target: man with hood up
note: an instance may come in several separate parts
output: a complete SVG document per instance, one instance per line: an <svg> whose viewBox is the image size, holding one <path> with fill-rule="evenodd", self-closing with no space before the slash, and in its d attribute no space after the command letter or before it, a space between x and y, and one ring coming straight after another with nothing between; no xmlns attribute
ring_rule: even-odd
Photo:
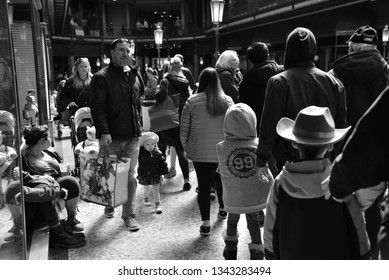
<svg viewBox="0 0 389 280"><path fill-rule="evenodd" d="M333 76L315 67L314 62L317 47L315 38L312 32L308 28L298 27L291 32L287 38L284 63L285 71L274 76L269 79L265 95L265 100L259 128L259 144L257 150L257 162L258 170L257 175L262 180L266 180L269 172L267 165L271 153L274 157L278 171L280 172L286 161L292 161L300 158L296 150L293 150L292 145L277 135L276 130L277 122L283 117L294 119L300 110L306 107L313 105L329 108L334 120L336 128L346 128L346 111L345 90L343 84ZM339 144L337 144L331 154L331 159L334 159L338 152L339 148Z"/></svg>
<svg viewBox="0 0 389 280"><path fill-rule="evenodd" d="M348 41L349 49L349 54L342 57L334 62L333 68L329 73L341 80L345 87L346 91L347 117L348 124L355 127L358 121L389 83L389 71L388 64L377 49L378 38L376 30L368 25L357 28ZM375 201L365 212L366 224L372 248L372 258L377 260L378 254L377 237L381 221L380 211L376 204L383 198L384 189L382 193Z"/></svg>

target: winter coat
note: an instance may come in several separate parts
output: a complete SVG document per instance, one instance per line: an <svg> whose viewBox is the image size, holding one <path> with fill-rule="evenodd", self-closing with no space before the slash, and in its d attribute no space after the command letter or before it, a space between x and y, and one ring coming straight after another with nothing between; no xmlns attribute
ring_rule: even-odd
<svg viewBox="0 0 389 280"><path fill-rule="evenodd" d="M334 62L333 68L329 73L340 79L345 87L346 91L347 117L348 124L354 127L359 119L366 111L388 84L389 80L389 73L388 64L377 49L371 49L351 53L341 58Z"/></svg>
<svg viewBox="0 0 389 280"><path fill-rule="evenodd" d="M256 115L258 124L260 123L265 96L266 87L268 82L269 78L280 72L284 71L284 67L279 65L274 61L267 60L257 65L256 65L245 73L242 81L239 87L239 98L240 102L245 103L251 107L254 111Z"/></svg>
<svg viewBox="0 0 389 280"><path fill-rule="evenodd" d="M257 166L264 166L272 153L276 161L291 161L299 158L298 151L292 147L291 143L278 136L275 129L278 122L283 116L294 120L299 112L304 108L312 105L329 108L333 117L336 128L344 128L347 126L346 119L346 110L345 89L341 82L333 76L315 67L313 60L316 47L316 42L312 33L308 32L304 40L299 37L304 35L298 29L307 30L303 28L299 28L288 37L285 62L285 71L278 74L270 78L267 87L265 101L261 118L259 138L259 145L257 151ZM340 143L337 143L330 157L334 159L338 153Z"/></svg>
<svg viewBox="0 0 389 280"><path fill-rule="evenodd" d="M96 137L100 138L102 134L110 134L113 139L127 140L131 138L136 138L141 135L140 124L140 97L144 92L144 84L141 76L136 69L131 67L124 73L123 67L115 65L111 62L108 66L103 68L93 76L91 83L92 96L91 101L91 110L92 116L96 130Z"/></svg>
<svg viewBox="0 0 389 280"><path fill-rule="evenodd" d="M201 92L191 96L187 101L182 112L180 126L180 134L181 142L186 153L187 158L195 162L204 162L217 163L218 161L216 153L216 144L222 140L223 140L223 128L224 116L213 117L207 112L206 103L207 98L205 92ZM229 106L233 105L232 99L228 96L225 97L228 99Z"/></svg>
<svg viewBox="0 0 389 280"><path fill-rule="evenodd" d="M180 115L185 104L185 103L189 96L189 83L185 76L181 75L174 75L169 73L161 80L159 89L155 96L157 103L162 103L165 99L167 94L172 95L176 94L180 94L179 109Z"/></svg>
<svg viewBox="0 0 389 280"><path fill-rule="evenodd" d="M233 99L234 103L238 103L239 101L239 86L240 80L236 73L234 69L230 68L217 67L216 69L221 83L222 88L225 94L229 96Z"/></svg>
<svg viewBox="0 0 389 280"><path fill-rule="evenodd" d="M223 187L223 196L224 210L230 213L236 213L238 214L258 212L266 207L266 202L269 190L273 181L273 177L268 183L261 182L256 175L256 148L258 144L258 140L256 130L256 116L252 110L248 111L243 107L250 108L245 104L239 103L230 107L226 114L224 124L224 140L218 143L216 147L218 157L219 169Z"/></svg>
<svg viewBox="0 0 389 280"><path fill-rule="evenodd" d="M72 75L66 82L63 89L60 94L58 100L58 111L61 112L65 111L69 103L74 102L78 105L78 107L74 109L73 115L77 109L84 107L90 107L90 103L91 93L90 85L84 86L80 88L75 88L74 85L74 79Z"/></svg>
<svg viewBox="0 0 389 280"><path fill-rule="evenodd" d="M137 172L139 177L143 179L149 179L147 180L155 179L159 179L162 175L170 173L167 165L166 160L161 151L158 149L153 150L151 153L144 148L145 147L140 147L138 161L138 167Z"/></svg>
<svg viewBox="0 0 389 280"><path fill-rule="evenodd" d="M339 203L332 199L326 200L320 183L330 174L331 164L328 159L318 159L295 162L291 163L287 162L283 170L277 177L270 191L266 212L266 216L264 228L264 242L266 259L295 259L300 260L369 259L369 243L363 216L355 197L352 197L348 203Z"/></svg>

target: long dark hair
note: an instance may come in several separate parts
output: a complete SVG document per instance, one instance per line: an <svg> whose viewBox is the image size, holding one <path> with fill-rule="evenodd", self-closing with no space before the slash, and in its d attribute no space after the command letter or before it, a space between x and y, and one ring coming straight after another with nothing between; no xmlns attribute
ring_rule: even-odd
<svg viewBox="0 0 389 280"><path fill-rule="evenodd" d="M208 67L200 73L199 79L199 83L198 92L202 92L205 91L207 98L206 105L207 111L210 115L214 117L223 116L226 112L229 106L227 97L222 89L217 71L213 67Z"/></svg>
<svg viewBox="0 0 389 280"><path fill-rule="evenodd" d="M35 125L37 126L25 126L23 129L23 133L26 145L31 146L32 146L38 143L39 140L43 138L47 138L49 134L48 129L49 128L45 125L41 125L43 126Z"/></svg>

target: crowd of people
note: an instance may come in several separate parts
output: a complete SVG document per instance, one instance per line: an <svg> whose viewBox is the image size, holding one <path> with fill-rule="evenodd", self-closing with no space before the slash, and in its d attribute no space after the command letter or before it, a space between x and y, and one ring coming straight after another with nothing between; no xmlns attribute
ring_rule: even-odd
<svg viewBox="0 0 389 280"><path fill-rule="evenodd" d="M146 84L134 63L127 38L114 39L110 46L111 63L93 75L87 58L79 58L75 63L72 76L66 82L58 98L58 112L63 115L69 109L72 116L77 108L90 107L100 146L107 148L109 154L131 159L127 184L128 196L122 207L121 217L129 231L139 231L142 221L137 222L135 200L139 183L143 188L143 205L155 207L155 213L162 214L162 200L159 191L161 181L175 176L175 154L178 158L183 177L183 191L191 190L190 165L192 161L197 179L197 200L200 213L200 236L212 235L210 211L212 194L216 189L219 210L218 219L227 219L227 227L224 235L225 247L220 249L225 259L237 259L238 237L237 227L241 214L245 214L251 241L248 245L251 259L389 259L389 252L387 183L389 179L387 136L387 112L389 88L389 66L377 49L378 38L376 30L369 26L362 26L355 31L348 41L349 53L335 61L331 71L325 72L314 65L317 43L314 34L308 28L298 27L289 34L286 41L284 66L270 60L268 46L262 42L254 42L247 48L247 58L252 67L242 76L238 54L232 50L223 51L215 65L201 71L197 85L190 70L183 66L184 56L176 54L165 67L165 72L159 78L157 69L148 68ZM23 166L27 207L31 208L27 221L35 215L38 209L47 214L40 217L50 225L54 246L76 248L85 245L82 223L75 218L80 188L79 182L73 176L61 176L57 154L48 151L50 144L47 128L37 125L24 129ZM174 99L180 125L144 132L142 128L141 96L158 104L164 103L167 98ZM7 203L16 207L19 183L15 181L8 186ZM68 219L60 221L56 215L55 206L62 198ZM13 215L14 226L10 233L9 240L20 235L20 224L17 215ZM116 208L106 205L103 215L108 218L114 217ZM38 186L52 184L54 191L42 193L47 189ZM166 162L169 147L171 163Z"/></svg>

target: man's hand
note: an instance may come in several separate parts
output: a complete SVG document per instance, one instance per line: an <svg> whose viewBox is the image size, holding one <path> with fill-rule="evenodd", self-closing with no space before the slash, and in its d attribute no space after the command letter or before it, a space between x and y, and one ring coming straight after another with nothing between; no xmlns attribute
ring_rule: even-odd
<svg viewBox="0 0 389 280"><path fill-rule="evenodd" d="M267 166L263 166L265 167L257 167L257 175L260 181L265 182L269 182L270 174L269 175L269 170Z"/></svg>
<svg viewBox="0 0 389 280"><path fill-rule="evenodd" d="M111 142L112 144L112 139L110 134L103 134L100 138L100 140L99 141L101 146L106 146L110 144Z"/></svg>

